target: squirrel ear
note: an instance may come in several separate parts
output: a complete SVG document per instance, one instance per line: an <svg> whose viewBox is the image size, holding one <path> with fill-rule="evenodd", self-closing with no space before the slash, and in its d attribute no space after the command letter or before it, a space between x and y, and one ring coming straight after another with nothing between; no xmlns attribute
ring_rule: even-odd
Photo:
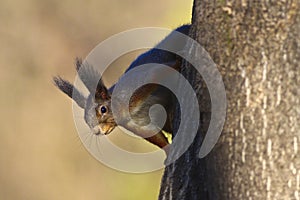
<svg viewBox="0 0 300 200"><path fill-rule="evenodd" d="M84 109L85 107L86 102L86 98L70 83L67 81L59 77L53 77L54 84L63 92L66 94L76 102L80 107Z"/></svg>
<svg viewBox="0 0 300 200"><path fill-rule="evenodd" d="M107 89L104 84L102 80L103 79L100 79L97 85L95 96L95 99L98 100L106 100L110 98L110 96Z"/></svg>
<svg viewBox="0 0 300 200"><path fill-rule="evenodd" d="M76 68L78 75L86 87L89 91L90 93L94 92L97 84L98 79L100 78L100 74L91 66L86 62L84 63L82 63L82 60L78 58L76 58L75 61Z"/></svg>
<svg viewBox="0 0 300 200"><path fill-rule="evenodd" d="M82 63L82 60L78 58L76 58L75 61L76 69L80 78L91 94L95 93L95 99L98 100L106 100L110 98L108 91L103 82L101 78L101 74L94 68L86 62Z"/></svg>

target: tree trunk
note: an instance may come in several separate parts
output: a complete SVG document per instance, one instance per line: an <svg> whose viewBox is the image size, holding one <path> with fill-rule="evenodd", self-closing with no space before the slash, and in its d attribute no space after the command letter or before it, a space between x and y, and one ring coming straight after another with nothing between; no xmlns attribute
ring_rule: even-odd
<svg viewBox="0 0 300 200"><path fill-rule="evenodd" d="M161 183L160 200L167 200L232 199L236 200L247 199L293 199L300 200L300 158L299 154L300 134L300 11L300 1L286 0L271 1L229 0L224 1L196 0L194 2L191 36L203 46L217 65L223 79L226 90L227 100L227 113L225 125L222 134L213 150L203 159L198 158L199 150L210 119L210 103L207 90L200 75L195 73L194 69L186 62L182 72L189 80L196 92L200 103L201 125L192 145L179 159L167 166ZM174 123L177 128L180 121L178 111ZM198 56L195 51L193 56ZM183 133L188 137L188 133Z"/></svg>

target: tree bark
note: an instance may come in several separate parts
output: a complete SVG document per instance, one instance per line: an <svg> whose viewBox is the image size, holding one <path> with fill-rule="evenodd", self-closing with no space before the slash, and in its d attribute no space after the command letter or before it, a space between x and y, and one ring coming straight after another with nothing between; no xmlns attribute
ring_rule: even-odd
<svg viewBox="0 0 300 200"><path fill-rule="evenodd" d="M188 63L184 63L182 74L188 79L196 92L200 103L200 128L191 146L179 159L167 166L161 183L160 200L167 200L232 199L291 199L300 200L300 158L299 154L300 142L300 1L286 0L271 1L229 0L224 1L194 0L192 27L190 36L199 42L207 51L217 65L223 79L226 90L227 100L227 112L226 121L222 134L212 152L204 158L198 158L198 153L210 119L210 104L209 95L202 79ZM174 119L175 128L180 122L178 111ZM197 56L197 52L192 52L193 56ZM190 133L183 133L188 137ZM173 147L174 153L177 147Z"/></svg>

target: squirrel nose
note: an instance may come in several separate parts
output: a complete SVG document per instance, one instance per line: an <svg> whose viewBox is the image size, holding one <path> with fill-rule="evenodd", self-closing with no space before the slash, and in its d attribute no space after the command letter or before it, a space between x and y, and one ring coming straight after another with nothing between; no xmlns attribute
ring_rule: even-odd
<svg viewBox="0 0 300 200"><path fill-rule="evenodd" d="M96 135L99 135L101 132L98 126L94 126L96 127L92 128L92 133Z"/></svg>

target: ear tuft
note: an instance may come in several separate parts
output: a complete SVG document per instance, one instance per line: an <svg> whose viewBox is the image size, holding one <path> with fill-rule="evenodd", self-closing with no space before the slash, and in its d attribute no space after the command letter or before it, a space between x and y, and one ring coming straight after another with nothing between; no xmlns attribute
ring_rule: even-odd
<svg viewBox="0 0 300 200"><path fill-rule="evenodd" d="M86 99L71 83L65 80L58 76L57 77L53 77L53 81L55 86L59 88L60 90L66 94L76 102L81 108L85 108L86 100Z"/></svg>
<svg viewBox="0 0 300 200"><path fill-rule="evenodd" d="M80 69L82 65L82 59L78 57L76 57L75 60L76 71L78 72Z"/></svg>
<svg viewBox="0 0 300 200"><path fill-rule="evenodd" d="M110 96L107 89L103 83L102 79L100 79L97 85L95 96L95 99L98 100L106 100L110 99Z"/></svg>
<svg viewBox="0 0 300 200"><path fill-rule="evenodd" d="M86 61L82 62L82 60L78 58L76 58L75 63L78 74L78 75L84 84L91 94L95 94L95 99L98 100L106 100L110 98L108 91L104 84L102 80L101 73Z"/></svg>
<svg viewBox="0 0 300 200"><path fill-rule="evenodd" d="M73 89L73 85L67 81L58 76L54 77L53 76L54 85L58 87L59 89L70 97L72 98Z"/></svg>
<svg viewBox="0 0 300 200"><path fill-rule="evenodd" d="M76 61L75 62L78 75L90 93L95 93L97 85L98 82L101 77L101 74L91 65L85 61L83 63L80 59L76 59Z"/></svg>

